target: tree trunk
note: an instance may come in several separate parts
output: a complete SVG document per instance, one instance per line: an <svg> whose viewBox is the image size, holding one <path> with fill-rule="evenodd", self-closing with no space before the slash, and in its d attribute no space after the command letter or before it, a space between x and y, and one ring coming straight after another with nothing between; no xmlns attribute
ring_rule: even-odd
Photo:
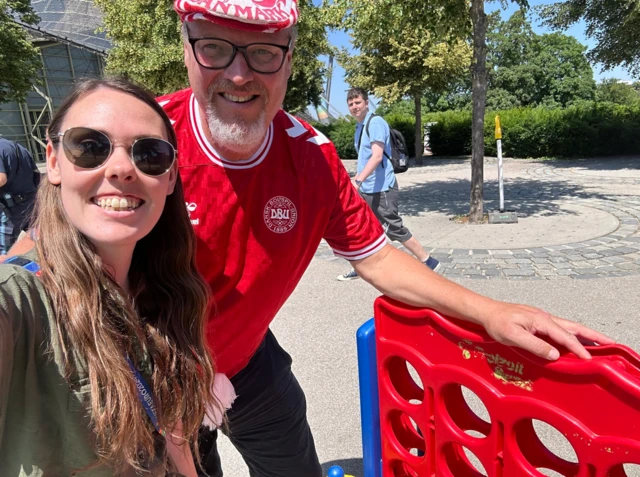
<svg viewBox="0 0 640 477"><path fill-rule="evenodd" d="M415 139L414 143L415 149L415 161L416 165L423 165L422 158L424 146L423 147L424 136L421 117L421 94L416 94L414 98L415 104Z"/></svg>
<svg viewBox="0 0 640 477"><path fill-rule="evenodd" d="M484 119L487 88L486 51L487 18L484 9L484 0L472 0L471 15L473 26L473 54L472 77L472 100L473 104L472 125L472 146L470 202L469 223L482 223L483 215L483 171L484 149Z"/></svg>

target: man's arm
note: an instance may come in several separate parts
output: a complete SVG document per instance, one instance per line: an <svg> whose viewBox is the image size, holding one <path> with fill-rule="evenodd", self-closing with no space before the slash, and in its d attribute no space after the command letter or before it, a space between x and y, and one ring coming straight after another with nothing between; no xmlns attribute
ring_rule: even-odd
<svg viewBox="0 0 640 477"><path fill-rule="evenodd" d="M371 142L372 155L364 168L361 173L357 174L354 179L364 182L375 170L383 160L384 147L384 143L377 141Z"/></svg>
<svg viewBox="0 0 640 477"><path fill-rule="evenodd" d="M8 173L11 169L12 159L12 146L6 146L7 142L3 142L4 146L0 150L0 187L6 185L8 178ZM10 150L6 149L9 147Z"/></svg>
<svg viewBox="0 0 640 477"><path fill-rule="evenodd" d="M542 358L553 360L559 358L559 351L552 346L533 335L538 334L545 335L580 357L587 359L591 356L577 338L580 337L601 344L614 344L613 340L600 333L574 322L556 317L542 310L528 306L501 302L479 295L436 274L414 258L390 245L386 245L382 250L362 260L351 262L354 268L360 276L384 294L400 301L414 306L431 308L445 315L482 325L490 336L497 341L507 345L520 347Z"/></svg>

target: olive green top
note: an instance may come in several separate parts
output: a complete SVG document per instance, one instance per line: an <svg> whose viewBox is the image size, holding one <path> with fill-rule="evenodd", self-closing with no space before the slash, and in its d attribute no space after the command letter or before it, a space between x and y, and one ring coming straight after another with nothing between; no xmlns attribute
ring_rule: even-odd
<svg viewBox="0 0 640 477"><path fill-rule="evenodd" d="M78 470L97 462L97 457L91 444L94 438L89 422L90 398L90 386L86 371L80 369L70 383L64 379L64 364L52 308L42 283L38 277L26 269L4 263L0 267L0 477L71 476ZM91 477L114 476L114 470L101 466L76 475ZM155 462L144 476L166 475L161 462ZM137 475L133 469L124 475Z"/></svg>

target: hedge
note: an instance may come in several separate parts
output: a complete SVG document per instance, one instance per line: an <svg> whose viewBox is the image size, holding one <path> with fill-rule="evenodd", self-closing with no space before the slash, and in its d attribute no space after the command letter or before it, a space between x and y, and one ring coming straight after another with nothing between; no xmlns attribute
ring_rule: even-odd
<svg viewBox="0 0 640 477"><path fill-rule="evenodd" d="M610 103L588 103L584 102L564 109L530 108L520 108L502 111L488 111L485 117L485 154L496 155L496 142L494 136L495 116L500 114L503 134L503 152L506 157L571 157L580 156L584 157L626 154L638 154L640 150L640 106L627 106ZM471 111L449 111L440 113L428 113L423 118L423 123L436 122L430 129L430 146L435 155L471 155ZM340 120L328 125L313 124L334 142L341 158L356 158L353 143L356 122ZM397 114L384 117L391 127L400 131L406 140L410 155L414 155L415 122L412 116Z"/></svg>
<svg viewBox="0 0 640 477"><path fill-rule="evenodd" d="M313 126L327 136L335 145L340 158L345 159L350 159L357 158L357 154L354 145L354 137L356 124L355 121L349 121L342 119L328 124L316 123L317 122L312 123Z"/></svg>
<svg viewBox="0 0 640 477"><path fill-rule="evenodd" d="M563 109L529 108L520 108L503 111L488 112L485 117L485 152L488 156L497 154L494 133L496 115L500 115L503 135L503 152L505 156L518 157L545 157L552 156L571 157L580 156L584 157L626 154L637 154L640 150L640 107L619 105L611 103L584 103ZM439 155L467 155L471 153L471 111L451 111L450 112L427 114L426 121L438 122L430 128L430 141L432 152Z"/></svg>

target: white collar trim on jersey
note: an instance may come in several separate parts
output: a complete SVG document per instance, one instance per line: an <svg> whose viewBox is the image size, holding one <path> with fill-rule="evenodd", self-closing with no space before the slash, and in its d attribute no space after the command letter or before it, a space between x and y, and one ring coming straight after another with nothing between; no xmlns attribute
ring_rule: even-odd
<svg viewBox="0 0 640 477"><path fill-rule="evenodd" d="M192 93L189 103L189 115L194 134L201 149L210 159L214 163L225 168L232 169L249 169L261 164L269 152L273 139L273 123L270 124L266 135L258 150L249 159L238 161L232 161L225 158L218 152L208 140L205 134L201 121L201 117L198 113L199 109L197 101Z"/></svg>

